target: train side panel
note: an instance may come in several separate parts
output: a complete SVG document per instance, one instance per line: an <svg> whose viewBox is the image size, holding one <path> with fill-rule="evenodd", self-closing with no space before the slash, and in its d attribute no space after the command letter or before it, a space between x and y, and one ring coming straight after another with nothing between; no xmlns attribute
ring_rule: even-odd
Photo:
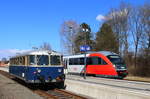
<svg viewBox="0 0 150 99"><path fill-rule="evenodd" d="M93 57L96 56L100 58L106 62L106 64L96 65L87 65L87 71L86 69L87 73L87 74L91 74L102 75L106 75L110 76L108 75L113 76L117 76L117 73L115 67L113 67L113 64L109 61L107 57L99 53L93 53L89 55L89 57Z"/></svg>
<svg viewBox="0 0 150 99"><path fill-rule="evenodd" d="M41 83L45 82L46 83L53 82L57 82L57 80L64 80L64 74L63 67L55 67L57 66L53 67L33 67L27 66L29 67L23 66L10 66L10 68L9 72L14 75L15 75L19 78L24 80L28 83Z"/></svg>
<svg viewBox="0 0 150 99"><path fill-rule="evenodd" d="M83 73L84 69L84 65L68 65L68 73Z"/></svg>
<svg viewBox="0 0 150 99"><path fill-rule="evenodd" d="M10 73L16 76L21 79L25 80L25 78L26 80L25 75L27 71L26 66L9 66L9 73Z"/></svg>

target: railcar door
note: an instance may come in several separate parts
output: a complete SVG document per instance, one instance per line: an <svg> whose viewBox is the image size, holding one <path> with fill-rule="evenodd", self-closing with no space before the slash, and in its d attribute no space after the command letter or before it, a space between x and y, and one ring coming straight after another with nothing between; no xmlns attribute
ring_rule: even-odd
<svg viewBox="0 0 150 99"><path fill-rule="evenodd" d="M64 61L63 65L64 63L64 73L67 74L68 73L67 68L68 70L68 59L66 59L68 58L64 59L63 63Z"/></svg>

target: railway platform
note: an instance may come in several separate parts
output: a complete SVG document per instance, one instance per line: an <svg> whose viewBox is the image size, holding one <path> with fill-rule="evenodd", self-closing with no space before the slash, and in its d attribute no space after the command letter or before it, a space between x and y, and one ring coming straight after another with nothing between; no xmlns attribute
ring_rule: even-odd
<svg viewBox="0 0 150 99"><path fill-rule="evenodd" d="M0 74L0 99L43 99L43 98L36 94L32 92L32 91L25 87L6 77Z"/></svg>
<svg viewBox="0 0 150 99"><path fill-rule="evenodd" d="M83 79L83 77L78 75L67 75L66 77L66 81L65 81L67 86L66 89L67 90L77 93L82 94L93 97L93 98L100 99L150 99L150 83L140 82L124 80L113 79L93 77L86 77L86 79Z"/></svg>

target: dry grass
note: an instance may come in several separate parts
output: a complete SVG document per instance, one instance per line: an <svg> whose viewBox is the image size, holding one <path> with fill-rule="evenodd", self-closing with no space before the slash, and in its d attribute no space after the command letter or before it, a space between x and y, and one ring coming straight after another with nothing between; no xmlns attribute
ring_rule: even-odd
<svg viewBox="0 0 150 99"><path fill-rule="evenodd" d="M126 80L137 81L146 82L150 82L150 77L144 77L132 76L128 76L125 78Z"/></svg>

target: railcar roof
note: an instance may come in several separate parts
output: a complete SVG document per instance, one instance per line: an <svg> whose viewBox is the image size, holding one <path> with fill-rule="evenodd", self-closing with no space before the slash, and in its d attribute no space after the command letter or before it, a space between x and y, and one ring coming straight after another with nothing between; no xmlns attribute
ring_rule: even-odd
<svg viewBox="0 0 150 99"><path fill-rule="evenodd" d="M97 52L87 52L86 56L87 56L92 53L100 53L104 55L104 56L113 55L119 55L113 52L107 51L99 51ZM68 58L72 57L76 58L77 57L84 57L84 54L78 54L74 55L70 55L64 56L64 58Z"/></svg>
<svg viewBox="0 0 150 99"><path fill-rule="evenodd" d="M96 53L100 53L106 56L111 55L119 55L113 52L107 51L100 51Z"/></svg>
<svg viewBox="0 0 150 99"><path fill-rule="evenodd" d="M61 54L55 51L43 50L31 50L33 51L29 51L22 53L18 54L20 55L13 56L16 57L29 55L61 55Z"/></svg>

